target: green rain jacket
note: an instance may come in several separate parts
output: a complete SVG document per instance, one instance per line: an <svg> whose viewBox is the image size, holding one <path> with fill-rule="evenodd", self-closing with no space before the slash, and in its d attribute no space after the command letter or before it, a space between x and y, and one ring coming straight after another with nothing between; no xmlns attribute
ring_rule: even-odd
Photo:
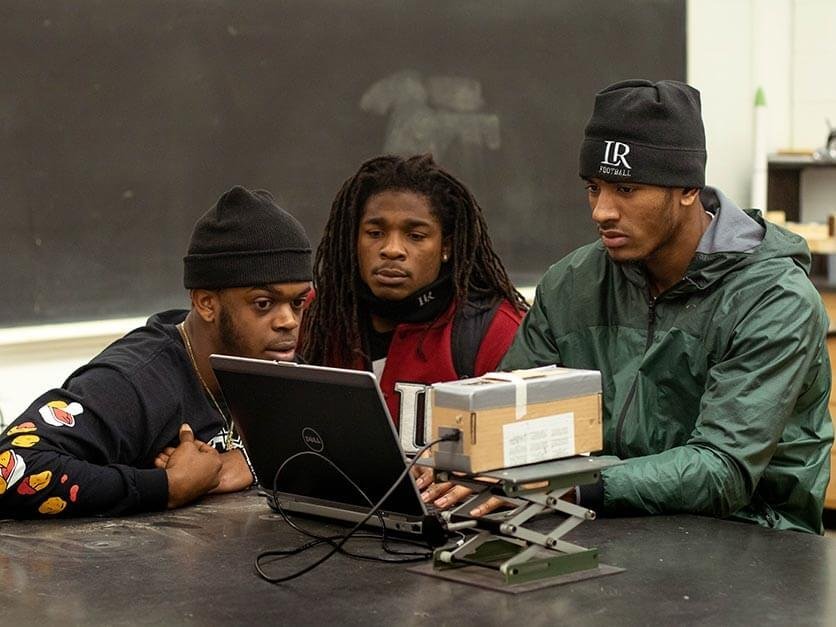
<svg viewBox="0 0 836 627"><path fill-rule="evenodd" d="M743 212L717 191L707 187L702 194L704 206L715 216L681 282L653 299L640 264L614 264L600 241L580 248L551 267L538 285L535 300L501 366L505 370L555 364L602 371L604 451L625 461L604 470L599 486L581 491L584 503L608 513L694 513L752 521L768 527L822 533L823 500L830 473L829 454L834 434L828 410L831 377L825 339L829 323L819 295L809 280L810 253L802 238L761 219L757 211Z"/></svg>

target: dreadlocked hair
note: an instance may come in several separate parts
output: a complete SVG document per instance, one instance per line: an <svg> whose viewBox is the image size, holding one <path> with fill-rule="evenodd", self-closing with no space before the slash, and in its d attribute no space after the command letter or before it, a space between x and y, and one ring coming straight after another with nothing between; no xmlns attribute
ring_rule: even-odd
<svg viewBox="0 0 836 627"><path fill-rule="evenodd" d="M330 215L314 259L313 274L316 295L302 320L302 354L309 363L346 366L367 359L364 336L364 319L368 314L361 309L356 287L361 284L357 254L358 229L367 200L375 194L387 191L413 192L428 197L433 212L441 224L443 238L451 244L451 272L455 297L461 303L472 297L492 297L509 301L519 312L529 309L526 300L513 286L490 240L481 207L465 186L453 176L435 163L430 154L406 158L390 155L377 157L364 162L356 173L344 182L332 204Z"/></svg>

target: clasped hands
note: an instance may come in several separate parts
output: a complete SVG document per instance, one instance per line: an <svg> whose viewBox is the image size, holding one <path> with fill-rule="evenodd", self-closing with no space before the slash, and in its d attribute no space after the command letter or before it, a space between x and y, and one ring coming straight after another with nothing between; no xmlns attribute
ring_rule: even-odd
<svg viewBox="0 0 836 627"><path fill-rule="evenodd" d="M253 477L240 449L235 449L221 453L208 444L195 439L193 431L187 424L182 424L179 434L179 444L175 447L166 447L154 460L155 467L166 471L168 483L168 508L175 508L186 504L207 493L222 493L243 490L252 484Z"/></svg>

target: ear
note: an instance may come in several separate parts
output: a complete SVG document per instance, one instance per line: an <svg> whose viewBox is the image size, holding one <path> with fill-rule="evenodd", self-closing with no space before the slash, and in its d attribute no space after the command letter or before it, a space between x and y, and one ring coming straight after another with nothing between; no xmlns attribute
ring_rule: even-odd
<svg viewBox="0 0 836 627"><path fill-rule="evenodd" d="M193 289L190 293L192 305L192 309L207 323L212 323L217 319L220 309L220 300L218 291L202 289Z"/></svg>
<svg viewBox="0 0 836 627"><path fill-rule="evenodd" d="M689 206L693 205L695 201L699 198L700 192L700 188L684 188L681 195L680 203L685 206Z"/></svg>
<svg viewBox="0 0 836 627"><path fill-rule="evenodd" d="M451 257L452 245L452 241L450 237L444 240L442 247L442 263L445 263L449 261Z"/></svg>

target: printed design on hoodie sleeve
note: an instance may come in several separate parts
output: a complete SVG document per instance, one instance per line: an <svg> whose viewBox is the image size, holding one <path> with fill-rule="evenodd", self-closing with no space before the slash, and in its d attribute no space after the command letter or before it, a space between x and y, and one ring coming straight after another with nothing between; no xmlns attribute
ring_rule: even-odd
<svg viewBox="0 0 836 627"><path fill-rule="evenodd" d="M38 511L42 514L53 515L60 513L66 508L67 504L65 500L59 497L49 497L38 507Z"/></svg>
<svg viewBox="0 0 836 627"><path fill-rule="evenodd" d="M83 413L84 409L78 402L72 402L68 404L65 401L58 400L51 401L41 407L39 412L43 420L48 424L54 426L60 426L73 427L75 424L75 417Z"/></svg>
<svg viewBox="0 0 836 627"><path fill-rule="evenodd" d="M20 435L14 438L11 442L12 446L23 448L30 448L37 444L41 440L37 435L27 434L25 435Z"/></svg>
<svg viewBox="0 0 836 627"><path fill-rule="evenodd" d="M27 421L11 427L7 430L6 435L11 436L16 434L36 432L37 426L33 422Z"/></svg>
<svg viewBox="0 0 836 627"><path fill-rule="evenodd" d="M47 470L40 473L34 474L27 477L18 485L17 490L18 493L25 496L34 494L46 488L49 484L52 478L52 472Z"/></svg>
<svg viewBox="0 0 836 627"><path fill-rule="evenodd" d="M25 473L26 465L22 457L12 450L8 449L0 452L0 495L2 495L19 481Z"/></svg>

